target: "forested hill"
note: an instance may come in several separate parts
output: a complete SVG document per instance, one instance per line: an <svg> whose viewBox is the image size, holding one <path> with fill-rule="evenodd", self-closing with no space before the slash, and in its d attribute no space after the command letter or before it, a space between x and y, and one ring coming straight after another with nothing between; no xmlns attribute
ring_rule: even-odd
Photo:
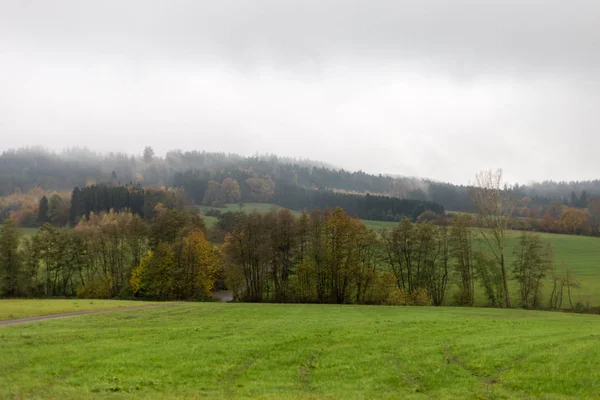
<svg viewBox="0 0 600 400"><path fill-rule="evenodd" d="M140 157L121 153L99 154L88 150L72 149L57 154L40 149L22 149L5 151L0 156L0 195L9 195L18 190L25 192L34 187L50 190L70 190L76 186L82 188L94 183L125 184L138 184L145 187L184 187L189 200L206 203L219 202L225 200L215 184L222 185L225 179L230 178L239 183L242 200L270 201L277 194L279 201L283 201L280 193L276 193L278 187L301 189L314 192L343 192L360 196L370 192L374 197L383 196L439 203L445 210L464 211L473 211L468 187L438 182L426 179L368 174L361 171L353 172L335 168L324 163L301 159L282 158L272 155L246 157L234 154L193 151L188 152L176 151L168 152L165 157L158 157L148 146ZM600 180L579 182L545 182L519 187L522 194L531 197L531 203L546 206L554 201L584 203L583 197L600 195Z"/></svg>

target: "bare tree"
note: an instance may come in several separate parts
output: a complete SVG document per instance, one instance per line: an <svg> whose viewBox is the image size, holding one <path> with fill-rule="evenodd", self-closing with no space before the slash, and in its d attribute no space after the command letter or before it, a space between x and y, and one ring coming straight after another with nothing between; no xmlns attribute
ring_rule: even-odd
<svg viewBox="0 0 600 400"><path fill-rule="evenodd" d="M576 309L575 308L572 301L571 289L579 289L580 287L580 283L576 278L574 271L570 268L567 268L566 272L565 281L565 285L567 289L568 299L572 310Z"/></svg>
<svg viewBox="0 0 600 400"><path fill-rule="evenodd" d="M509 221L518 202L518 200L512 190L503 180L503 174L501 169L494 171L491 170L483 171L476 175L476 184L472 192L472 199L478 210L482 224L480 232L486 243L493 255L497 267L500 271L504 293L505 307L511 307L510 296L508 286L508 273L504 256L506 240L505 236Z"/></svg>

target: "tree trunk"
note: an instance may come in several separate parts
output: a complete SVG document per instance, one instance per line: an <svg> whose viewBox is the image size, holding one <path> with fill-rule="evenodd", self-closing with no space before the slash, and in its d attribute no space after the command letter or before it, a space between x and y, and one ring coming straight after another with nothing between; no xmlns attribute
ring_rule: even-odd
<svg viewBox="0 0 600 400"><path fill-rule="evenodd" d="M501 267L503 279L503 285L505 297L505 304L507 308L511 307L509 290L508 287L508 275L506 269L504 257L503 250L500 256L501 258Z"/></svg>

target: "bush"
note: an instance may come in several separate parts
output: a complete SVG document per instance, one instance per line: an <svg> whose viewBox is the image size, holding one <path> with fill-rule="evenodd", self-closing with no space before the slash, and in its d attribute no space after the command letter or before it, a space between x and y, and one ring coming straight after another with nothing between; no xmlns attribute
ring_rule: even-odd
<svg viewBox="0 0 600 400"><path fill-rule="evenodd" d="M428 306L432 305L432 301L427 292L426 289L422 288L417 289L410 293L402 289L395 288L397 289L392 290L388 298L387 299L386 304L395 305L422 306Z"/></svg>
<svg viewBox="0 0 600 400"><path fill-rule="evenodd" d="M111 295L112 287L112 281L110 280L95 279L84 286L78 288L76 294L78 298L108 299L112 297Z"/></svg>

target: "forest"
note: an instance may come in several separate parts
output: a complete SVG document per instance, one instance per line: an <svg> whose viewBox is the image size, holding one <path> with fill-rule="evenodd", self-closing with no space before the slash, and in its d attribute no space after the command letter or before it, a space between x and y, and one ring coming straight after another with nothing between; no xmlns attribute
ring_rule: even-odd
<svg viewBox="0 0 600 400"><path fill-rule="evenodd" d="M560 309L566 294L571 308L583 308L573 304L570 291L579 285L571 271L556 272L552 250L536 233L523 231L513 252L511 265L506 264L505 231L510 228L507 210L518 202L511 194L497 190L502 174L484 174L474 202L485 225L480 238L472 228L472 215L460 214L451 219L419 219L416 224L406 216L392 229L377 232L367 228L361 220L338 207L295 214L286 208L265 213L228 212L220 214L217 223L208 230L201 214L172 202L169 207L157 202L151 213L139 214L126 209L118 211L89 207L72 228L54 226L47 222L31 237L21 237L13 218L5 219L0 232L0 297L36 297L135 298L154 300L208 300L215 289L229 288L237 301L357 304L448 305L473 306L479 289L488 306ZM76 193L92 205L102 199L114 202L131 200L120 186L113 187L91 186ZM518 283L520 297L510 300L507 283L510 279ZM542 297L542 287L550 281L552 286L550 296ZM146 197L143 189L135 188L138 205ZM162 193L170 201L174 193Z"/></svg>
<svg viewBox="0 0 600 400"><path fill-rule="evenodd" d="M170 151L163 158L155 156L151 147L146 147L140 157L122 154L98 154L87 150L73 149L56 154L39 149L21 149L2 152L0 159L0 222L12 217L20 227L36 227L48 222L56 226L74 225L81 216L94 212L128 209L144 218L158 202L177 208L192 205L206 205L219 207L225 204L251 202L270 203L298 211L341 207L353 216L369 220L397 222L407 217L414 221L420 216L429 212L450 217L457 212L476 213L471 197L473 188L415 178L374 175L361 172L350 172L317 162L267 156L242 157L234 154ZM528 186L515 185L510 188L522 199L513 211L512 228L545 232L598 235L600 220L600 183L595 181L584 182L553 182L533 183Z"/></svg>
<svg viewBox="0 0 600 400"><path fill-rule="evenodd" d="M466 212L475 212L469 197L470 187L412 177L398 177L365 173L361 171L347 171L325 163L308 160L284 158L273 155L257 155L248 157L232 154L197 151L168 151L164 157L157 157L151 147L146 147L139 156L117 153L101 154L85 149L69 149L59 153L33 148L27 148L3 151L0 155L0 196L9 196L18 191L24 193L38 187L45 191L70 191L75 187L83 187L100 183L138 184L144 187L186 187L186 192L196 203L202 199L205 188L198 186L198 181L206 183L211 180L219 183L228 178L234 178L241 186L243 201L247 201L247 189L242 183L249 179L271 179L275 185L288 185L314 190L339 191L360 194L382 195L406 199L431 201L439 204L446 210ZM534 182L516 187L521 194L531 199L528 207L535 216L553 201L577 208L585 208L586 198L600 196L600 180L575 182Z"/></svg>

